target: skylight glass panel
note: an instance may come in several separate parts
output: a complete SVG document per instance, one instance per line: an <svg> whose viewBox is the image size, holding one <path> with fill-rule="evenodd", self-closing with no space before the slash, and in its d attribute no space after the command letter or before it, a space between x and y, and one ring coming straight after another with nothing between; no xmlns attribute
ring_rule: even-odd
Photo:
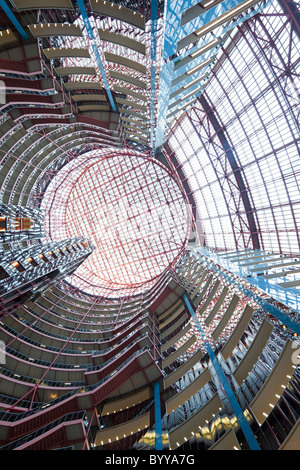
<svg viewBox="0 0 300 470"><path fill-rule="evenodd" d="M116 152L106 149L85 153L64 166L51 181L43 197L42 206L45 211L45 228L46 238L50 240L59 240L81 235L90 239L95 249L68 280L73 286L78 287L87 293L95 295L118 296L142 292L151 286L160 274L172 264L183 251L188 240L191 226L188 204L176 182L162 165L148 157L128 150Z"/></svg>
<svg viewBox="0 0 300 470"><path fill-rule="evenodd" d="M262 14L251 19L244 25L230 34L235 46L224 51L206 88L204 94L227 140L240 173L254 214L261 247L276 252L298 253L299 241L296 234L300 232L299 209L299 179L300 163L299 158L297 116L299 112L299 91L287 73L290 68L294 78L299 71L299 38L290 30L290 23L275 2L266 9L272 16ZM188 145L183 145L184 151L175 152L179 162L188 161L183 169L193 190L203 222L207 245L212 248L235 249L237 243L251 239L244 230L247 225L246 210L242 208L240 193L229 160L222 148L221 139L212 127L208 128L209 117L200 111L192 110L183 117L169 141L172 148L179 149L182 136L181 125L187 136L193 128L193 135L188 137L193 143L199 141L199 150L192 155ZM201 109L201 97L196 107ZM293 234L288 244L288 233ZM225 228L222 220L228 221ZM191 126L186 125L190 119ZM220 229L225 230L222 236ZM241 237L242 229L245 237Z"/></svg>

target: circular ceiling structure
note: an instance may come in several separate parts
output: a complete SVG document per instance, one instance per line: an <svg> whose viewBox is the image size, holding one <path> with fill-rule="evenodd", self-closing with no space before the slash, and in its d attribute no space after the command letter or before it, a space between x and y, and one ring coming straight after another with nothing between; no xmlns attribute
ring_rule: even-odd
<svg viewBox="0 0 300 470"><path fill-rule="evenodd" d="M119 151L104 149L86 153L65 165L52 179L45 192L41 206L45 213L45 232L47 240L59 240L80 236L88 237L95 247L94 251L67 281L85 293L100 296L122 296L141 292L147 289L166 268L170 267L183 251L188 240L191 226L189 208L179 187L165 166L150 157L128 150Z"/></svg>

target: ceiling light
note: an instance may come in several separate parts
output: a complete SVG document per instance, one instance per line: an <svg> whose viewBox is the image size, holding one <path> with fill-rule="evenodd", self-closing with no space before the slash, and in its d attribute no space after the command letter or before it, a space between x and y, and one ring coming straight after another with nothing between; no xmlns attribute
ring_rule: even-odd
<svg viewBox="0 0 300 470"><path fill-rule="evenodd" d="M203 4L203 8L206 8L215 2L215 0L211 0L204 5Z"/></svg>
<svg viewBox="0 0 300 470"><path fill-rule="evenodd" d="M194 58L202 54L207 51L213 47L218 43L219 43L219 38L215 38L214 40L203 46L199 49L191 54L189 55L193 58Z"/></svg>
<svg viewBox="0 0 300 470"><path fill-rule="evenodd" d="M207 77L207 74L206 74L202 75L202 76L195 79L191 82L190 82L182 87L184 89L186 89L192 86L198 82L202 80Z"/></svg>
<svg viewBox="0 0 300 470"><path fill-rule="evenodd" d="M211 58L210 58L208 59L207 59L203 62L202 62L196 66L186 72L187 75L190 75L194 73L202 68L206 65L211 61Z"/></svg>
<svg viewBox="0 0 300 470"><path fill-rule="evenodd" d="M246 0L246 1L230 10L216 19L207 24L205 27L201 28L197 31L194 33L198 36L200 36L220 25L224 23L227 19L230 19L242 12L249 7L254 5L259 2L257 1L259 0Z"/></svg>

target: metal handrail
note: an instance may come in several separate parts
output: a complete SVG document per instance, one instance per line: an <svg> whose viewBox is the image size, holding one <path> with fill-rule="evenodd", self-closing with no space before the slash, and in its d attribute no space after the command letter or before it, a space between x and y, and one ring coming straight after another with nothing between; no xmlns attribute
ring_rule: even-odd
<svg viewBox="0 0 300 470"><path fill-rule="evenodd" d="M134 353L116 369L105 377L96 383L91 385L82 387L78 387L74 389L52 401L47 403L43 403L41 407L37 410L36 408L22 413L12 413L8 412L0 411L0 421L18 421L32 415L36 414L40 411L43 411L43 408L48 408L58 404L77 394L84 392L89 392L94 390L99 387L108 380L115 374L121 370L131 361L137 356L142 354L147 350L151 355L151 349L147 346L138 351ZM12 419L13 416L16 419Z"/></svg>
<svg viewBox="0 0 300 470"><path fill-rule="evenodd" d="M79 420L84 420L86 416L86 411L78 411L80 412L69 413L47 425L12 442L1 447L0 446L0 450L12 450L17 448L29 441L34 439L56 427L63 422Z"/></svg>

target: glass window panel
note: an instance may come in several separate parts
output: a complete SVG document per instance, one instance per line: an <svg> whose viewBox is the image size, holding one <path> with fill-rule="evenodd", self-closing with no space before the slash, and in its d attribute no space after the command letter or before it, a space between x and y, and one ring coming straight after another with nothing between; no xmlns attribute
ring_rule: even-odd
<svg viewBox="0 0 300 470"><path fill-rule="evenodd" d="M214 111L219 122L223 127L237 163L240 167L249 199L255 212L257 227L263 248L275 251L299 252L297 233L300 229L300 209L299 205L300 183L300 168L299 149L296 142L299 136L295 123L295 95L291 91L290 79L284 76L284 71L298 67L300 44L299 38L293 33L292 37L284 15L277 16L261 15L258 22L249 21L249 27L252 31L245 31L239 38L235 37L235 47L228 49L228 56L224 56L217 66L215 74L206 87L205 94L213 106ZM189 164L184 166L184 171L188 171L190 182L198 195L196 199L205 221L206 239L208 246L226 249L235 248L235 231L238 239L239 224L237 220L236 213L239 202L239 194L232 175L230 165L220 146L218 136L214 135L212 140L218 147L208 143L207 127L196 124L199 119L196 110L189 112L198 131L189 123L189 114L182 121L183 133L179 131L179 126L170 140L178 155L179 161L188 158ZM266 11L273 13L282 12L275 1ZM183 144L185 136L189 136L190 146ZM274 41L275 47L269 48L269 37ZM239 207L241 217L245 211ZM289 92L284 94L285 89Z"/></svg>

